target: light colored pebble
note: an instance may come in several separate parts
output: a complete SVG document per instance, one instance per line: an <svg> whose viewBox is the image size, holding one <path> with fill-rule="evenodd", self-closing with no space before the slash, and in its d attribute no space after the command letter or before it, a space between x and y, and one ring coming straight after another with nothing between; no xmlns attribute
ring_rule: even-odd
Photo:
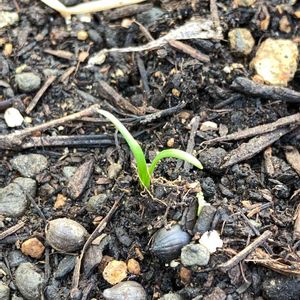
<svg viewBox="0 0 300 300"><path fill-rule="evenodd" d="M6 110L4 114L4 118L7 125L9 127L14 128L12 127L17 127L21 126L24 120L23 116L21 114L18 109L14 108L15 107L11 107L7 109Z"/></svg>

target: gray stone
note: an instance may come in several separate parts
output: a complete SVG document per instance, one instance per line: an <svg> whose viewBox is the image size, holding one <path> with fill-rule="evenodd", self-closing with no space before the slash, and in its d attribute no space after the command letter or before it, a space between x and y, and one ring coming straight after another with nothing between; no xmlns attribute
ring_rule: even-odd
<svg viewBox="0 0 300 300"><path fill-rule="evenodd" d="M77 4L80 3L80 0L61 0L62 3L66 6L72 6Z"/></svg>
<svg viewBox="0 0 300 300"><path fill-rule="evenodd" d="M77 169L77 167L69 166L65 166L63 169L63 173L66 178L68 179L72 177L76 171Z"/></svg>
<svg viewBox="0 0 300 300"><path fill-rule="evenodd" d="M210 258L210 254L206 247L200 244L189 244L185 246L184 246L181 251L181 261L184 266L206 266L208 263Z"/></svg>
<svg viewBox="0 0 300 300"><path fill-rule="evenodd" d="M166 294L159 298L159 300L183 300L183 299L179 294L175 293L170 293Z"/></svg>
<svg viewBox="0 0 300 300"><path fill-rule="evenodd" d="M1 282L0 283L0 300L9 300L10 298L10 288L5 284Z"/></svg>
<svg viewBox="0 0 300 300"><path fill-rule="evenodd" d="M96 213L100 213L108 198L107 194L101 194L93 196L88 200L87 205L87 209L89 212Z"/></svg>
<svg viewBox="0 0 300 300"><path fill-rule="evenodd" d="M18 289L24 298L28 300L32 300L41 299L40 295L42 291L43 287L43 283L44 279L41 271L34 265L30 263L23 263L21 264L20 264L15 273L15 282Z"/></svg>
<svg viewBox="0 0 300 300"><path fill-rule="evenodd" d="M19 19L19 17L17 13L13 12L1 11L0 14L0 28L3 28L7 26L12 25L18 21Z"/></svg>
<svg viewBox="0 0 300 300"><path fill-rule="evenodd" d="M116 179L119 174L120 173L122 169L122 165L118 163L113 163L111 164L110 164L107 170L108 178L111 179Z"/></svg>
<svg viewBox="0 0 300 300"><path fill-rule="evenodd" d="M216 186L212 178L208 177L206 179L205 177L201 183L201 185L203 192L205 198L209 198L213 197L216 193Z"/></svg>
<svg viewBox="0 0 300 300"><path fill-rule="evenodd" d="M251 33L248 29L242 28L235 28L230 31L228 35L230 43L231 50L239 54L247 55L250 54L255 44L255 40L253 38Z"/></svg>
<svg viewBox="0 0 300 300"><path fill-rule="evenodd" d="M14 158L10 161L12 165L13 168L19 172L22 176L27 177L32 177L40 173L45 169L47 168L48 162L47 158L45 156L38 154L29 154L27 155L20 155Z"/></svg>
<svg viewBox="0 0 300 300"><path fill-rule="evenodd" d="M199 159L203 165L203 166L205 170L217 175L222 174L222 169L221 171L220 167L223 162L223 160L227 153L223 148L217 147L219 148L209 148L199 153Z"/></svg>
<svg viewBox="0 0 300 300"><path fill-rule="evenodd" d="M19 266L22 263L24 263L29 261L29 258L23 254L20 250L13 250L8 252L8 259L10 267L14 268L15 267Z"/></svg>
<svg viewBox="0 0 300 300"><path fill-rule="evenodd" d="M21 216L25 213L28 203L27 197L24 193L23 189L18 185L20 184L12 183L2 189L0 189L0 214L11 217L16 217Z"/></svg>
<svg viewBox="0 0 300 300"><path fill-rule="evenodd" d="M74 269L76 260L76 257L71 255L67 255L59 262L58 267L54 274L54 278L57 279L61 279Z"/></svg>
<svg viewBox="0 0 300 300"><path fill-rule="evenodd" d="M41 83L41 78L37 75L31 72L26 72L18 74L15 76L15 80L18 87L21 91L27 92L31 92L36 90L40 87Z"/></svg>
<svg viewBox="0 0 300 300"><path fill-rule="evenodd" d="M273 276L275 277L265 279L262 284L263 294L265 298L265 299L270 300L298 300L300 297L300 278L295 278L278 275Z"/></svg>
<svg viewBox="0 0 300 300"><path fill-rule="evenodd" d="M89 31L88 29L88 34L90 39L97 44L101 44L103 43L103 39L99 33L95 30L94 29L90 29Z"/></svg>
<svg viewBox="0 0 300 300"><path fill-rule="evenodd" d="M196 232L203 233L210 230L211 224L213 220L214 216L216 212L216 208L210 205L206 205L202 207L202 208L199 215L194 227L193 232L196 233Z"/></svg>
<svg viewBox="0 0 300 300"><path fill-rule="evenodd" d="M143 24L149 26L155 24L158 20L162 18L165 13L166 12L160 9L161 8L154 7L150 9L137 15L137 20Z"/></svg>
<svg viewBox="0 0 300 300"><path fill-rule="evenodd" d="M30 178L22 177L18 177L13 180L13 183L19 184L24 190L26 194L30 195L31 197L35 197L36 193L36 190L37 186L36 181Z"/></svg>

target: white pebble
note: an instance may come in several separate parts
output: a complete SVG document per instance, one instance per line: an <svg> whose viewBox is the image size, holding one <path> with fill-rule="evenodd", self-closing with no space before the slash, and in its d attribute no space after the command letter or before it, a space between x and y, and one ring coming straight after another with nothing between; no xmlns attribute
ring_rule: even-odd
<svg viewBox="0 0 300 300"><path fill-rule="evenodd" d="M207 248L211 255L214 251L215 253L217 248L221 248L223 246L223 242L220 238L219 233L215 230L211 231L208 231L204 233L201 237L199 241L199 243Z"/></svg>
<svg viewBox="0 0 300 300"><path fill-rule="evenodd" d="M16 108L10 107L5 111L4 116L5 121L8 127L16 127L21 126L24 120L23 116L21 114Z"/></svg>
<svg viewBox="0 0 300 300"><path fill-rule="evenodd" d="M215 123L211 121L205 121L207 122L203 122L200 127L200 131L213 131L218 130L218 125Z"/></svg>

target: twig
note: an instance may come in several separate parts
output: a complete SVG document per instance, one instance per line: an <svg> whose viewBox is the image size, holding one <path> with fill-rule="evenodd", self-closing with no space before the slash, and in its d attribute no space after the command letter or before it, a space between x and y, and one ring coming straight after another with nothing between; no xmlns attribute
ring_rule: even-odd
<svg viewBox="0 0 300 300"><path fill-rule="evenodd" d="M55 10L59 12L64 18L69 19L71 15L76 14L84 14L102 11L137 3L143 2L146 0L104 0L92 1L84 3L69 7L67 7L57 0L40 0L50 7Z"/></svg>
<svg viewBox="0 0 300 300"><path fill-rule="evenodd" d="M285 117L283 117L274 122L257 126L250 128L234 133L207 141L205 141L205 145L207 143L211 144L212 143L228 141L234 141L251 137L267 133L288 125L299 124L300 124L300 113L296 113L296 114Z"/></svg>
<svg viewBox="0 0 300 300"><path fill-rule="evenodd" d="M84 245L80 255L77 258L72 280L72 288L70 294L71 299L74 299L74 295L78 295L79 288L78 290L79 285L80 273L82 260L86 251L89 247L94 239L98 237L105 228L107 224L108 223L118 207L123 195L121 195L121 197L115 201L112 207L106 216L101 221L93 232L89 237L85 244Z"/></svg>
<svg viewBox="0 0 300 300"><path fill-rule="evenodd" d="M222 29L221 27L219 18L218 14L217 3L216 5L216 0L210 0L210 10L212 19L214 23L216 29L221 31L222 33Z"/></svg>
<svg viewBox="0 0 300 300"><path fill-rule="evenodd" d="M10 98L6 100L0 101L0 112L4 111L8 108L13 106L19 108L19 110L24 110L24 105L21 100L21 97L24 95L18 95L20 96Z"/></svg>
<svg viewBox="0 0 300 300"><path fill-rule="evenodd" d="M24 138L29 136L33 133L37 131L43 131L47 129L52 127L61 125L68 122L80 119L84 117L90 116L97 112L99 105L93 105L81 111L70 115L38 125L33 127L24 129L7 135L0 135L0 149L12 149L21 148L22 143Z"/></svg>
<svg viewBox="0 0 300 300"><path fill-rule="evenodd" d="M68 60L73 60L75 59L75 55L71 52L63 50L44 49L44 52L51 55Z"/></svg>
<svg viewBox="0 0 300 300"><path fill-rule="evenodd" d="M203 62L207 63L210 62L210 57L207 55L202 53L198 50L180 41L172 40L171 40L167 42L173 47L183 52L200 61Z"/></svg>
<svg viewBox="0 0 300 300"><path fill-rule="evenodd" d="M115 20L130 16L134 15L150 10L153 6L153 4L151 3L146 3L144 4L135 4L112 10L105 13L104 18L108 20Z"/></svg>
<svg viewBox="0 0 300 300"><path fill-rule="evenodd" d="M243 93L247 95L259 96L260 97L265 98L269 100L279 100L287 102L296 103L300 103L300 93L290 89L281 87L271 86L266 85L255 82L247 78L243 77L237 77L231 85L231 88L235 90Z"/></svg>
<svg viewBox="0 0 300 300"><path fill-rule="evenodd" d="M221 165L221 169L226 168L245 160L249 159L253 157L257 154L262 151L266 148L271 145L276 141L280 139L280 138L294 129L293 127L284 127L286 128L281 128L274 131L258 136L251 139L246 143L242 143L238 148L232 150L224 159L225 162Z"/></svg>
<svg viewBox="0 0 300 300"><path fill-rule="evenodd" d="M23 227L24 227L25 223L21 221L19 223L11 227L4 231L5 232L0 233L0 240L2 240L8 236L14 233Z"/></svg>
<svg viewBox="0 0 300 300"><path fill-rule="evenodd" d="M56 78L56 76L55 75L51 75L46 81L44 84L37 93L30 103L26 109L26 113L28 114L32 113L31 112L35 107L42 96L48 88L54 81Z"/></svg>
<svg viewBox="0 0 300 300"><path fill-rule="evenodd" d="M119 93L103 80L99 80L99 84L101 89L100 92L102 92L102 96L108 99L113 101L115 105L124 110L137 115L144 115L144 112L140 109L131 104L131 103L122 96Z"/></svg>
<svg viewBox="0 0 300 300"><path fill-rule="evenodd" d="M221 264L217 267L224 272L226 272L235 266L244 259L254 250L262 244L269 238L272 236L272 232L268 230L258 237L250 244L246 247L240 252L232 258L226 262L222 264Z"/></svg>
<svg viewBox="0 0 300 300"><path fill-rule="evenodd" d="M144 63L139 54L136 55L137 64L141 78L143 87L146 94L148 95L150 92L150 90L147 75L147 71L146 71Z"/></svg>

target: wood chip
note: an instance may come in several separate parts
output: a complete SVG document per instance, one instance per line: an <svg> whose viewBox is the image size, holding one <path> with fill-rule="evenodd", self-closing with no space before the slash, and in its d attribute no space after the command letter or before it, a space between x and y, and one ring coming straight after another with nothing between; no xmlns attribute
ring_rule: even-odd
<svg viewBox="0 0 300 300"><path fill-rule="evenodd" d="M286 128L282 128L266 134L250 139L248 143L243 143L237 148L233 150L225 157L225 161L221 167L222 168L226 168L233 165L245 160L250 159L263 150L267 147L273 144L273 143L292 130L292 128L288 127Z"/></svg>
<svg viewBox="0 0 300 300"><path fill-rule="evenodd" d="M63 50L44 49L44 52L51 55L68 60L73 60L75 59L75 55L71 52Z"/></svg>
<svg viewBox="0 0 300 300"><path fill-rule="evenodd" d="M297 173L300 177L300 154L298 150L295 147L291 146L287 146L285 149L285 155L287 160L292 167Z"/></svg>
<svg viewBox="0 0 300 300"><path fill-rule="evenodd" d="M91 176L94 164L94 160L89 160L81 165L76 171L74 175L71 177L67 187L68 193L71 198L75 200L76 199L82 194Z"/></svg>

